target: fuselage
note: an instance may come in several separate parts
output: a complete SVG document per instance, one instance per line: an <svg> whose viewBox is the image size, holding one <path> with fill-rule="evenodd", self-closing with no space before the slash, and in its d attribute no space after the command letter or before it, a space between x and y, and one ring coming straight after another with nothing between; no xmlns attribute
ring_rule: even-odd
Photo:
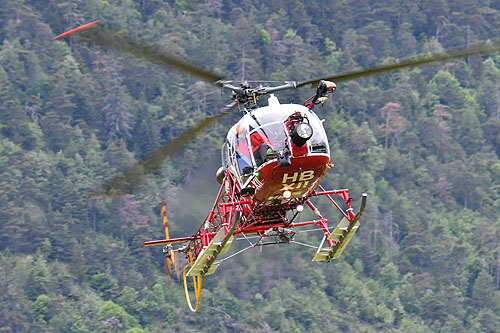
<svg viewBox="0 0 500 333"><path fill-rule="evenodd" d="M254 109L241 118L229 131L222 150L223 165L233 174L241 189L254 188L254 198L261 202L281 202L309 196L320 183L329 167L330 156L328 140L321 121L313 111L301 105L293 104L280 104L277 98L271 94L268 106ZM297 144L297 140L293 139L295 127L302 122L308 124L312 130L312 134L306 142Z"/></svg>

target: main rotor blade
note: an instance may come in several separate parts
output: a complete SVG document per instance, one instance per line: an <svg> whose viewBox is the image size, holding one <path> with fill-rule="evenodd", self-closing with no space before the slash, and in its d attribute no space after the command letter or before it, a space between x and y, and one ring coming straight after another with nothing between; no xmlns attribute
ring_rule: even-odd
<svg viewBox="0 0 500 333"><path fill-rule="evenodd" d="M114 32L104 26L99 21L95 21L73 29L55 37L55 39L71 36L84 41L94 43L107 49L131 55L158 65L177 69L187 73L200 79L220 86L219 81L224 77L221 75L180 59L176 56L161 51L145 41L133 38L124 34L123 32Z"/></svg>
<svg viewBox="0 0 500 333"><path fill-rule="evenodd" d="M122 195L127 193L131 190L148 174L158 170L165 159L177 152L187 143L208 127L224 116L230 114L232 109L237 103L237 101L233 101L225 107L222 111L215 115L207 118L202 122L196 126L184 132L178 137L152 153L144 159L113 178L102 185L99 191L92 195L101 195L105 196L116 195Z"/></svg>
<svg viewBox="0 0 500 333"><path fill-rule="evenodd" d="M303 86L308 84L317 85L320 80L325 80L339 82L383 73L391 71L425 64L434 62L438 62L454 58L477 54L487 53L497 51L500 49L500 40L496 40L491 43L483 43L474 45L464 48L455 49L444 53L435 54L418 58L412 58L389 65L385 65L379 66L369 69L353 71L334 75L320 77L297 83L297 87Z"/></svg>

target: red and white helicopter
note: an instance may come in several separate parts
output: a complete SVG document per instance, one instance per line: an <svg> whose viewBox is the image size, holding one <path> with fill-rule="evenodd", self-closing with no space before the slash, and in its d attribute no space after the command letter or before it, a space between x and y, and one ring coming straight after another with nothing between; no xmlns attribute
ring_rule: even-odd
<svg viewBox="0 0 500 333"><path fill-rule="evenodd" d="M253 247L269 244L292 243L295 235L300 227L315 225L323 231L324 237L312 259L314 261L328 261L338 258L359 226L359 220L365 208L367 195L363 194L361 207L358 213L353 211L348 189L326 191L320 184L328 169L332 167L327 136L320 119L311 109L324 95L333 91L336 85L332 82L321 81L316 94L306 105L282 104L269 90L275 91L292 87L296 83L289 83L279 87L239 88L225 83L225 87L237 92L235 98L243 104L245 115L229 131L222 149L223 166L216 173L221 186L213 207L194 236L145 242L142 246L166 245L165 254L170 257L173 251L186 253L190 261L184 270L184 275L197 277L196 285L201 283L201 278L214 273L220 263L217 258L228 251L235 237L258 236L258 240L253 243ZM326 218L322 216L310 199L318 196L326 196L344 216L333 232ZM297 223L297 217L306 205L318 216L315 220ZM267 106L257 107L254 97L270 94ZM340 196L345 210L335 201L332 195ZM174 250L172 244L187 243L183 246Z"/></svg>
<svg viewBox="0 0 500 333"><path fill-rule="evenodd" d="M315 226L323 232L323 238L312 257L312 261L330 261L339 257L360 225L359 221L366 207L367 194L363 193L359 211L354 211L348 189L325 190L321 184L327 170L332 168L328 139L320 119L312 110L315 105L323 102L337 87L334 83L409 67L468 55L495 51L500 48L498 43L481 44L445 53L407 60L390 65L317 78L301 82L290 82L277 86L251 86L247 83L234 84L221 76L159 51L146 43L114 33L99 25L95 21L57 36L55 39L71 35L116 51L124 52L160 65L176 68L232 92L232 101L218 114L207 119L104 185L97 195L124 194L141 180L143 175L157 170L162 162L208 126L237 107L245 114L229 131L222 148L222 167L215 173L221 186L212 209L197 231L190 237L169 238L165 204L162 208L166 239L144 242L142 247L163 245L169 268L177 253L183 253L189 261L183 270L184 286L189 307L193 312L199 308L202 278L215 272L221 263L220 256L227 252L235 238L252 236L255 240L250 247L272 244L291 243L301 227ZM316 85L316 93L302 104L281 104L274 93L287 89L295 89L307 85ZM312 199L325 195L343 216L334 229L313 203ZM297 216L305 207L310 207L317 217L313 220L299 223ZM193 308L188 293L186 276L193 277L197 304ZM256 101L263 96L268 96L267 106L259 106Z"/></svg>

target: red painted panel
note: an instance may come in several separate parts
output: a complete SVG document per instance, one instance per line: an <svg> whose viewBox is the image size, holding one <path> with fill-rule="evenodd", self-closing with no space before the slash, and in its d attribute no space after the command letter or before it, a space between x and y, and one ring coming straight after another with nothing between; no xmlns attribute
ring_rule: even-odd
<svg viewBox="0 0 500 333"><path fill-rule="evenodd" d="M278 200L283 198L282 194L285 187L289 189L292 193L292 198L299 198L304 196L309 193L313 192L322 180L328 168L329 158L327 155L317 154L301 157L291 157L291 166L283 167L279 167L276 160L263 166L259 171L258 181L253 181L252 184L256 189L255 198L260 201L267 201Z"/></svg>

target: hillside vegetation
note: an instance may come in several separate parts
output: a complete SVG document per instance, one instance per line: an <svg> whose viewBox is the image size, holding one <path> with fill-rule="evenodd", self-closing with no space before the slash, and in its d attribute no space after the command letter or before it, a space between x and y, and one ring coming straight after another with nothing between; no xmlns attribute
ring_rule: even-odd
<svg viewBox="0 0 500 333"><path fill-rule="evenodd" d="M240 118L236 112L210 128L124 198L86 198L97 185L223 107L230 96L189 76L75 40L53 41L55 35L100 18L114 29L148 41L166 51L238 80L304 80L314 77L394 62L403 58L437 52L500 37L500 5L498 1L447 0L354 1L122 0L54 1L32 0L1 0L0 5L0 295L0 332L273 332L500 332L500 54L474 56L343 83L325 104L316 108L329 136L334 168L328 172L323 184L327 188L349 188L354 199L367 191L369 203L359 230L339 260L328 264L310 262L315 250L290 244L253 250L225 262L214 275L204 279L201 308L195 315L188 310L181 285L165 280L161 248L140 249L142 241L163 238L159 204L166 199L172 236L191 235L204 220L218 190L214 174L220 163L220 147L230 126ZM315 92L311 87L277 94L282 103L301 103ZM333 225L341 218L326 201L318 205ZM320 235L308 233L296 236L300 242L319 245Z"/></svg>

